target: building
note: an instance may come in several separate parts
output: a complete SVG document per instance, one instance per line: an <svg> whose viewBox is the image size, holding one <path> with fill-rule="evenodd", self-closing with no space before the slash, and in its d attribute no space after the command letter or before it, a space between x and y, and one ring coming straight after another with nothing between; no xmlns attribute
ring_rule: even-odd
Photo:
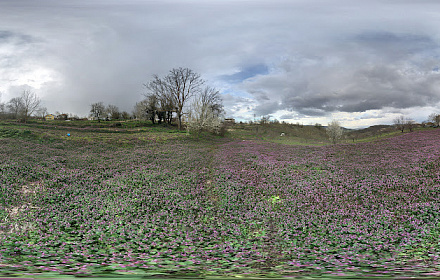
<svg viewBox="0 0 440 280"><path fill-rule="evenodd" d="M225 124L231 124L231 125L235 124L235 119L233 118L225 118L224 121Z"/></svg>
<svg viewBox="0 0 440 280"><path fill-rule="evenodd" d="M68 115L63 113L64 114L59 114L56 118L56 119L61 120L68 120Z"/></svg>
<svg viewBox="0 0 440 280"><path fill-rule="evenodd" d="M47 121L51 121L50 120L52 121L55 120L55 116L53 114L49 114L45 116L45 120Z"/></svg>

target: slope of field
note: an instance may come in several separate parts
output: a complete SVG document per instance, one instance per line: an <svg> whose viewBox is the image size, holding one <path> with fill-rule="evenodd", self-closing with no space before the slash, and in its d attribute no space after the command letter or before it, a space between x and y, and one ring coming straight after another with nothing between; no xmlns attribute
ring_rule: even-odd
<svg viewBox="0 0 440 280"><path fill-rule="evenodd" d="M313 275L427 275L439 272L440 196L440 130L422 131L370 143L346 144L319 147L305 146L290 146L253 140L214 139L206 140L183 137L155 137L155 132L111 133L78 131L69 137L48 129L44 132L28 128L30 132L3 133L0 139L0 276L9 276L47 272L78 275L132 275L143 276L208 277L218 275L284 276Z"/></svg>

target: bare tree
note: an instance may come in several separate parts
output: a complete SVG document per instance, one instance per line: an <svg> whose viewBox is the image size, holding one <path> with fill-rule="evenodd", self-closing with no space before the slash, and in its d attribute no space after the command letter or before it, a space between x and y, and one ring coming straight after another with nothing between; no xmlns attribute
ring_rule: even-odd
<svg viewBox="0 0 440 280"><path fill-rule="evenodd" d="M91 108L90 112L92 116L93 117L98 120L98 123L100 120L103 116L105 112L105 107L103 103L101 102L97 102L97 103L90 104Z"/></svg>
<svg viewBox="0 0 440 280"><path fill-rule="evenodd" d="M121 113L121 115L122 119L126 120L130 119L130 114L128 112L124 111Z"/></svg>
<svg viewBox="0 0 440 280"><path fill-rule="evenodd" d="M329 137L330 141L334 144L335 144L341 139L343 134L343 130L340 125L338 121L334 120L332 120L332 122L328 124L327 129L326 127L326 132Z"/></svg>
<svg viewBox="0 0 440 280"><path fill-rule="evenodd" d="M23 101L21 97L15 97L11 99L10 100L7 104L7 108L13 119L17 119L22 113L24 106Z"/></svg>
<svg viewBox="0 0 440 280"><path fill-rule="evenodd" d="M178 120L178 129L182 129L182 117L184 113L184 107L190 98L200 92L200 87L204 82L201 78L201 76L188 68L176 68L171 70L169 74L164 78L165 85L173 100Z"/></svg>
<svg viewBox="0 0 440 280"><path fill-rule="evenodd" d="M45 120L45 116L49 113L48 112L46 107L41 107L37 109L36 113L38 116L39 117L43 119L44 120Z"/></svg>
<svg viewBox="0 0 440 280"><path fill-rule="evenodd" d="M406 121L403 115L400 116L394 119L394 126L403 133L405 128Z"/></svg>
<svg viewBox="0 0 440 280"><path fill-rule="evenodd" d="M168 122L166 123L171 124L172 120L173 112L176 111L175 100L164 79L159 78L157 75L153 75L153 80L148 83L149 84L144 84L148 91L144 96L146 97L147 103L150 103L150 109L153 109L158 118L159 124L163 121Z"/></svg>
<svg viewBox="0 0 440 280"><path fill-rule="evenodd" d="M134 113L138 119L146 119L150 120L153 124L155 124L156 116L159 115L158 112L158 100L156 96L157 95L148 95L145 99L139 102L135 105Z"/></svg>
<svg viewBox="0 0 440 280"><path fill-rule="evenodd" d="M107 116L113 120L116 120L120 118L120 114L121 115L118 107L114 105L108 105L105 111L106 111Z"/></svg>
<svg viewBox="0 0 440 280"><path fill-rule="evenodd" d="M416 122L413 120L408 119L405 121L405 125L410 132L414 131L413 130L416 126Z"/></svg>
<svg viewBox="0 0 440 280"><path fill-rule="evenodd" d="M260 124L262 125L269 124L271 116L269 115L267 116L262 116L260 120L259 121Z"/></svg>
<svg viewBox="0 0 440 280"><path fill-rule="evenodd" d="M148 119L147 110L148 105L146 100L142 100L142 101L136 103L134 107L133 114L135 118L141 120Z"/></svg>
<svg viewBox="0 0 440 280"><path fill-rule="evenodd" d="M187 113L188 105L194 97L198 98L196 102L203 108L209 106L213 114L219 117L223 112L223 107L219 92L213 88L209 87L201 88L205 82L200 75L188 68L175 68L169 71L168 75L162 78L156 75L154 75L152 80L148 84L144 84L148 91L145 95L147 102L151 105L147 111L154 111L160 124L161 120L171 123L174 112L178 120L178 128L182 129L182 116Z"/></svg>
<svg viewBox="0 0 440 280"><path fill-rule="evenodd" d="M7 114L6 113L6 104L0 101L0 114L0 118L5 118ZM1 100L2 93L0 91L0 100Z"/></svg>
<svg viewBox="0 0 440 280"><path fill-rule="evenodd" d="M212 87L206 86L202 91L200 95L200 101L202 106L210 108L214 115L221 116L223 113L223 106L221 97L219 91Z"/></svg>
<svg viewBox="0 0 440 280"><path fill-rule="evenodd" d="M22 116L24 121L26 122L29 117L39 108L41 101L37 95L33 92L29 90L24 90L21 96L23 107Z"/></svg>
<svg viewBox="0 0 440 280"><path fill-rule="evenodd" d="M6 113L6 105L4 103L0 103L0 118L5 118L7 114Z"/></svg>

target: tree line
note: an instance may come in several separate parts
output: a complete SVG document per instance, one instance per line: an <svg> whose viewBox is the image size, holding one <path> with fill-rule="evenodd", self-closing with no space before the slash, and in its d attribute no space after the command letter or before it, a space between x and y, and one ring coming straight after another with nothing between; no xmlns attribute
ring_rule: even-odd
<svg viewBox="0 0 440 280"><path fill-rule="evenodd" d="M154 75L150 81L144 84L146 91L143 95L143 99L135 104L132 117L136 119L146 120L150 120L153 124L160 123L172 124L176 122L178 129L183 129L183 119L188 130L200 132L205 130L215 133L219 133L222 128L222 118L224 111L220 92L214 88L204 84L207 82L201 78L201 75L188 68L181 67L170 70L168 74L162 77L158 75ZM90 105L90 113L93 118L99 121L105 119L127 119L129 114L125 112L120 113L118 108L113 105L109 105L105 106L103 102L98 102Z"/></svg>
<svg viewBox="0 0 440 280"><path fill-rule="evenodd" d="M97 102L90 105L90 116L98 121L105 120L117 120L133 118L143 120L149 120L154 124L156 123L177 124L178 129L183 129L185 121L185 127L190 130L199 132L205 130L216 133L221 129L222 123L222 119L224 111L221 96L218 90L213 87L206 85L206 81L201 78L201 75L188 68L180 68L171 69L166 76L153 75L150 81L144 84L145 92L141 101L135 104L132 115L125 111L121 112L117 106L112 104L106 105L102 102ZM0 103L0 114L3 118L18 119L26 122L31 116L37 116L43 118L47 115L47 109L41 105L41 100L36 94L29 90L24 90L21 96L12 98L8 103ZM60 119L65 119L68 114L58 114Z"/></svg>
<svg viewBox="0 0 440 280"><path fill-rule="evenodd" d="M415 130L413 129L419 125L413 120L408 118L406 118L402 115L400 115L400 116L394 119L394 126L395 126L397 130L401 131L402 133L406 130L411 131ZM436 113L433 113L429 115L427 120L422 122L420 125L423 127L429 126L434 127L440 127L440 114Z"/></svg>
<svg viewBox="0 0 440 280"><path fill-rule="evenodd" d="M117 106L111 104L106 106L103 102L97 102L90 105L90 116L99 121L109 119L115 120L138 119L150 120L153 124L158 123L177 124L179 130L183 128L183 118L187 129L195 131L207 130L215 133L220 129L222 124L221 120L224 112L221 96L217 89L206 85L206 81L202 79L201 75L188 68L181 67L170 70L167 75L161 77L155 74L149 82L144 84L146 91L143 95L143 99L135 104L132 114L125 111L121 112ZM0 103L0 117L26 121L32 116L44 117L47 113L47 109L41 105L41 100L36 94L29 90L24 90L21 96L12 98L6 103ZM405 129L412 131L416 124L413 120L407 119L403 115L394 119L394 126L403 133ZM338 129L338 123L330 123L328 131L329 136L334 143L341 137L342 132ZM422 125L440 126L440 114L433 113ZM262 122L267 120L262 118Z"/></svg>
<svg viewBox="0 0 440 280"><path fill-rule="evenodd" d="M35 93L27 89L23 90L22 94L18 97L11 98L7 103L0 103L0 117L4 118L13 119L18 119L25 122L33 115L36 115L44 117L47 113L47 109L41 105L41 100Z"/></svg>
<svg viewBox="0 0 440 280"><path fill-rule="evenodd" d="M105 106L103 102L98 102L90 105L90 116L96 120L100 121L101 120L127 120L132 118L132 117L128 112L124 111L121 112L117 106L115 105L110 104L106 106Z"/></svg>

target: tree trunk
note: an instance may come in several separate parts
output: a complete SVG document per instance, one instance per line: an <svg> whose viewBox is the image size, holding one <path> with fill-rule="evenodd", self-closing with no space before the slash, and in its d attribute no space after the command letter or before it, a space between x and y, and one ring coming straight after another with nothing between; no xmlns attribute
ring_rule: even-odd
<svg viewBox="0 0 440 280"><path fill-rule="evenodd" d="M181 130L182 125L181 124L181 116L182 118L180 111L178 114L178 130Z"/></svg>
<svg viewBox="0 0 440 280"><path fill-rule="evenodd" d="M172 124L172 114L173 112L172 111L168 111L167 115L168 114L167 118L169 119L167 120L168 124L172 125L170 124Z"/></svg>

